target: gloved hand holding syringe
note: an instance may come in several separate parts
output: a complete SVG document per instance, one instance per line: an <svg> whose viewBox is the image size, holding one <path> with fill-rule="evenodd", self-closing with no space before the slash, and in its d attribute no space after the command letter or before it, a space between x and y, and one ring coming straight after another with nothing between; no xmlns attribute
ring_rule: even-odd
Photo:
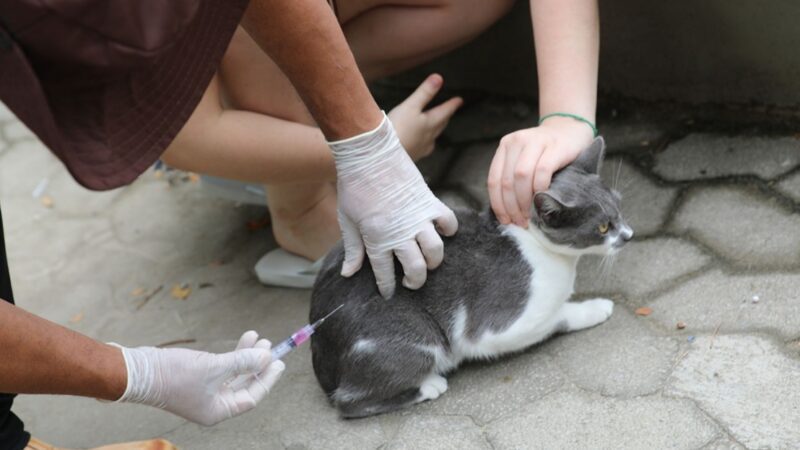
<svg viewBox="0 0 800 450"><path fill-rule="evenodd" d="M273 361L280 360L286 355L299 345L307 341L320 325L332 315L344 306L343 304L312 324L308 324L298 330L288 338L273 347L271 351Z"/></svg>

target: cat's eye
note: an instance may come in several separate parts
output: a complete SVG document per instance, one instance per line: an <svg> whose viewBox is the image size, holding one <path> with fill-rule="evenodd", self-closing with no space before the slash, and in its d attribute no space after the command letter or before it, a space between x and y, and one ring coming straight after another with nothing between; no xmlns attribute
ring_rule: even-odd
<svg viewBox="0 0 800 450"><path fill-rule="evenodd" d="M599 224L598 230L600 233L601 234L605 234L608 232L609 228L609 223L604 223L600 225Z"/></svg>

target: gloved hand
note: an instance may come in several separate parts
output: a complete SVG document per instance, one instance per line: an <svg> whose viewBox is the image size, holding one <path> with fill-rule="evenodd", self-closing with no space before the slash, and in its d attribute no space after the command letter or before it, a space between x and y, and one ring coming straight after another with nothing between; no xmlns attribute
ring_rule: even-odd
<svg viewBox="0 0 800 450"><path fill-rule="evenodd" d="M432 222L436 223L440 232L449 237L457 231L458 223L454 213L433 195L416 167L400 143L390 120L386 116L375 130L344 140L329 143L335 159L338 179L337 183L339 199L339 220L343 235L345 254L342 275L348 277L357 272L362 265L365 251L370 260L380 293L385 298L391 297L395 289L394 262L393 255L397 256L404 269L403 285L411 289L418 289L425 283L428 269L439 267L443 259L443 243Z"/></svg>
<svg viewBox="0 0 800 450"><path fill-rule="evenodd" d="M163 349L151 347L128 348L117 345L122 350L127 368L127 388L118 402L139 403L163 409L201 425L210 426L253 409L266 395L286 368L281 361L271 362L271 343L264 339L259 340L257 332L249 331L242 335L235 350L229 353L215 354L185 349Z"/></svg>

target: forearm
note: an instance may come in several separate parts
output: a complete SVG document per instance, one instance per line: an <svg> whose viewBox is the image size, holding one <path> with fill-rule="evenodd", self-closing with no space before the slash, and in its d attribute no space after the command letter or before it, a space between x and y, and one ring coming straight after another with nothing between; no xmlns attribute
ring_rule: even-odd
<svg viewBox="0 0 800 450"><path fill-rule="evenodd" d="M117 400L125 390L127 382L126 366L120 350L87 337L27 312L0 300L0 392L56 394L76 395L111 400Z"/></svg>
<svg viewBox="0 0 800 450"><path fill-rule="evenodd" d="M555 112L565 112L579 115L593 122L595 121L599 51L599 20L597 0L530 0L538 71L540 116Z"/></svg>
<svg viewBox="0 0 800 450"><path fill-rule="evenodd" d="M357 66L339 25L327 4L321 0L252 0L242 22L247 31L259 45L276 63L290 80L328 140L335 140L354 136L376 128L381 122L382 116Z"/></svg>

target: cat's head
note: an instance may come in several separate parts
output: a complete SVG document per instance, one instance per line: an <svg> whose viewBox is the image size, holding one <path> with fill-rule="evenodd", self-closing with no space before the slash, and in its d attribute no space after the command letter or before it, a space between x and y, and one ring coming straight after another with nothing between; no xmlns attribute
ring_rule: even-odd
<svg viewBox="0 0 800 450"><path fill-rule="evenodd" d="M590 147L582 152L575 161L554 175L549 189L535 194L533 201L532 225L538 228L552 245L552 249L561 253L572 254L613 254L633 237L633 232L622 216L620 204L621 198L620 194L606 186L600 178L599 173L605 151L604 139L600 137L595 139Z"/></svg>

